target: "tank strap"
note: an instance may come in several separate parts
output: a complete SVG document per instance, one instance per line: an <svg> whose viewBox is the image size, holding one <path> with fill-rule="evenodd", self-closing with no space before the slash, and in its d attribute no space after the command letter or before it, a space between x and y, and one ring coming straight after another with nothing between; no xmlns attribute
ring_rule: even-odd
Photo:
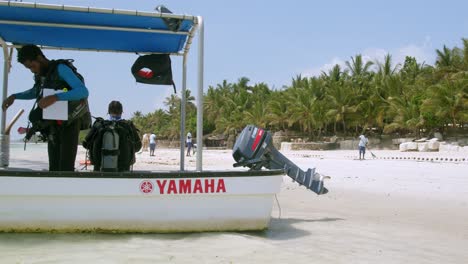
<svg viewBox="0 0 468 264"><path fill-rule="evenodd" d="M110 155L114 156L115 155L119 155L120 153L121 152L117 149L118 150L112 150L102 149L102 154L105 155Z"/></svg>

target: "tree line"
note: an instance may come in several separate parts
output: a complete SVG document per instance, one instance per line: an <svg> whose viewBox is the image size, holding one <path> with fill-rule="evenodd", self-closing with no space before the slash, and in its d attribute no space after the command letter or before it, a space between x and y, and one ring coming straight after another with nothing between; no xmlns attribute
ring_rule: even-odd
<svg viewBox="0 0 468 264"><path fill-rule="evenodd" d="M233 83L225 81L215 86L210 86L204 96L204 134L213 134L236 135L248 124L253 124L273 131L286 130L298 132L312 139L318 139L325 135L353 136L371 130L380 134L411 134L419 136L438 130L442 132L449 128L467 128L468 121L468 39L462 39L463 47L448 48L444 45L442 49L436 49L436 63L432 66L418 61L413 57L408 56L403 64L394 64L391 55L387 54L382 61L365 61L360 54L354 56L342 66L338 65L318 76L311 77L293 76L291 83L279 89L272 89L264 83L249 84L249 78L243 77ZM166 109L159 109L145 115L140 112L134 113L132 120L142 132L156 132L160 138L175 139L179 138L180 124L180 97L172 95L165 100ZM194 98L188 89L186 95L186 130L194 133L196 129L196 107L193 102Z"/></svg>

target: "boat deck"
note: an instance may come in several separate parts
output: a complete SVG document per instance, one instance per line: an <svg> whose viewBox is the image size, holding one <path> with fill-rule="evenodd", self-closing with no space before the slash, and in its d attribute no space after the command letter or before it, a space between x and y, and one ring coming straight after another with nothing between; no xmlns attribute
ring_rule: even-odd
<svg viewBox="0 0 468 264"><path fill-rule="evenodd" d="M148 171L142 170L127 172L106 172L84 171L73 171L75 172L61 171L33 170L22 168L9 168L7 169L0 169L0 177L46 177L69 178L127 178L132 179L155 178L199 178L222 177L233 177L272 176L284 174L284 170L272 170L248 171L244 170L234 171L200 171L202 172L194 171Z"/></svg>

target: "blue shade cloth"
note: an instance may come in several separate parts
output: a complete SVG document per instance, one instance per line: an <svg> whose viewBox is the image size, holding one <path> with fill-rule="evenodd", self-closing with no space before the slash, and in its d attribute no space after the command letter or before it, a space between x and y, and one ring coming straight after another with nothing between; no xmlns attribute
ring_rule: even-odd
<svg viewBox="0 0 468 264"><path fill-rule="evenodd" d="M5 41L20 44L32 44L64 48L135 52L162 53L177 53L182 50L188 37L186 34L174 34L147 32L133 32L122 30L96 29L68 28L59 26L57 27L8 24L0 21L0 35ZM74 11L47 9L28 7L0 6L0 20L42 23L78 25L109 27L119 27L137 29L148 29L163 30L171 33L162 18L132 15ZM178 32L188 32L194 24L192 20L184 19Z"/></svg>

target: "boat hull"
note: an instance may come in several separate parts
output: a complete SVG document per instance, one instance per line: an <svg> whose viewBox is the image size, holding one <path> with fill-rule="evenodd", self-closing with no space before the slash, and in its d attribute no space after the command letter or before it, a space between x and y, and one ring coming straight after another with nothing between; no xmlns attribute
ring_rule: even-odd
<svg viewBox="0 0 468 264"><path fill-rule="evenodd" d="M2 170L0 177L0 231L7 232L156 232L160 233L173 232L231 231L267 229L269 223L274 195L279 192L283 176L283 171L239 172L200 172L186 173L174 172L156 173L152 172L140 173L73 173L21 172L11 175Z"/></svg>

